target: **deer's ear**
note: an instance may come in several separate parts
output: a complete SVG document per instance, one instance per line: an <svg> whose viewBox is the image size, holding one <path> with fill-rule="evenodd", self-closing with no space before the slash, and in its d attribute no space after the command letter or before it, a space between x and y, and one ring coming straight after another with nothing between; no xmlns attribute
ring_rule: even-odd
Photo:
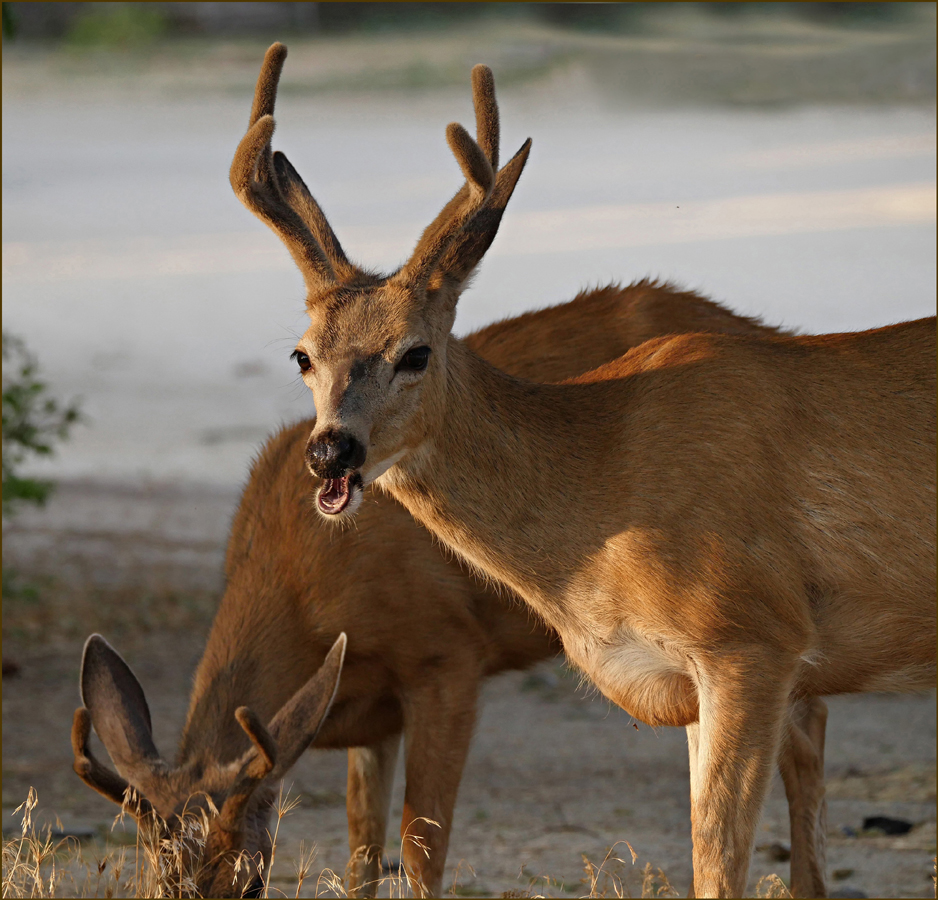
<svg viewBox="0 0 938 900"><path fill-rule="evenodd" d="M344 631L335 642L319 670L280 710L269 724L269 731L277 746L277 763L270 777L281 779L314 740L335 698L343 665L347 639Z"/></svg>
<svg viewBox="0 0 938 900"><path fill-rule="evenodd" d="M159 761L159 755L152 738L152 729L150 713L142 687L127 664L102 636L93 633L86 642L83 654L81 672L81 692L82 702L89 712L93 726L116 766L126 777L131 778L142 764L149 766Z"/></svg>

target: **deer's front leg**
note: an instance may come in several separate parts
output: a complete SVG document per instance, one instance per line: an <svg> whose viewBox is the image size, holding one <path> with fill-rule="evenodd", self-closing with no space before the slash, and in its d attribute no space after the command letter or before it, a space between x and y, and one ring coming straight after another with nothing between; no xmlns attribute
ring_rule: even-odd
<svg viewBox="0 0 938 900"><path fill-rule="evenodd" d="M373 746L348 748L347 812L349 833L350 859L346 871L347 890L350 897L375 897L381 874L381 861L384 848L394 774L400 743L400 735L396 734Z"/></svg>
<svg viewBox="0 0 938 900"><path fill-rule="evenodd" d="M697 897L744 897L755 832L777 756L794 668L794 659L784 664L776 653L755 647L696 661L698 672L699 716L695 754L692 749L692 817L694 890ZM696 758L696 776L693 772L693 754Z"/></svg>
<svg viewBox="0 0 938 900"><path fill-rule="evenodd" d="M779 766L788 800L791 826L791 889L793 897L826 897L825 863L826 835L826 805L824 781L824 746L827 715L827 706L818 698L804 698L795 702L791 709L791 726L785 734L779 756Z"/></svg>
<svg viewBox="0 0 938 900"><path fill-rule="evenodd" d="M455 802L474 727L481 674L477 661L473 659L462 665L448 665L445 669L427 674L423 680L412 687L404 699L406 776L405 799L401 827L402 845L402 862L414 895L418 897L443 897L443 877Z"/></svg>
<svg viewBox="0 0 938 900"><path fill-rule="evenodd" d="M696 801L699 783L698 762L699 738L699 723L695 722L685 727L688 741L690 786L690 796L692 816ZM696 897L693 876L688 894L688 898Z"/></svg>

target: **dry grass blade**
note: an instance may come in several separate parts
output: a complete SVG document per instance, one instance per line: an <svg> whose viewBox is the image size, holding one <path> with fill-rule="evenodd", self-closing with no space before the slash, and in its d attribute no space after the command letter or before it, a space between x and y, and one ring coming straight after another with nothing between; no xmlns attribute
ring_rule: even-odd
<svg viewBox="0 0 938 900"><path fill-rule="evenodd" d="M634 865L638 857L636 853L628 841L620 840L607 850L605 857L600 865L596 867L584 853L582 857L584 864L584 877L581 881L588 889L588 897L624 897L628 895L624 882L623 872L625 865ZM627 846L631 857L630 863L615 855L616 849L621 845Z"/></svg>
<svg viewBox="0 0 938 900"><path fill-rule="evenodd" d="M297 880L297 885L295 897L299 897L302 886L312 867L313 862L318 851L315 844L307 850L304 843L301 842L300 847L299 856L295 864L295 868Z"/></svg>
<svg viewBox="0 0 938 900"><path fill-rule="evenodd" d="M131 885L122 882L125 858L123 849L97 857L90 862L83 857L80 842L71 835L55 840L51 824L37 831L32 815L38 804L38 797L34 789L30 788L27 799L13 814L23 814L19 836L3 843L2 854L3 864L2 897L54 897L101 896L102 890L105 897L132 895ZM61 831L61 823L56 819L56 825Z"/></svg>
<svg viewBox="0 0 938 900"><path fill-rule="evenodd" d="M331 869L328 868L321 871L318 877L315 896L318 897L323 896L322 891L324 889L332 892L333 896L340 897L348 897L344 884L341 878Z"/></svg>
<svg viewBox="0 0 938 900"><path fill-rule="evenodd" d="M300 806L300 796L290 797L290 787L284 794L284 785L281 781L276 808L276 822L273 834L268 833L271 843L271 851L270 860L263 874L264 880L264 898L269 896L271 874L275 860L278 836L282 820ZM315 847L310 854L309 863L315 854ZM259 869L263 870L263 861L259 860ZM309 865L303 875L304 879ZM241 863L240 857L237 863ZM298 885L297 896L299 891Z"/></svg>
<svg viewBox="0 0 938 900"><path fill-rule="evenodd" d="M646 864L643 874L642 897L680 897L681 895L671 884L661 868L654 871L650 862Z"/></svg>
<svg viewBox="0 0 938 900"><path fill-rule="evenodd" d="M756 896L760 898L791 898L791 894L784 882L776 873L761 877L757 884L756 889Z"/></svg>
<svg viewBox="0 0 938 900"><path fill-rule="evenodd" d="M453 871L453 878L450 892L453 896L457 896L458 883L460 874L464 868L468 871L470 877L475 878L476 874L473 868L465 859L461 859Z"/></svg>

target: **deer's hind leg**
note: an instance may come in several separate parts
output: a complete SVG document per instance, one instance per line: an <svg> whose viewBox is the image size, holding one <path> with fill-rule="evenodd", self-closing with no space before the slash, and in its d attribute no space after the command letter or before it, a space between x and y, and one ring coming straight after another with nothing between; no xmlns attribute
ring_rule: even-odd
<svg viewBox="0 0 938 900"><path fill-rule="evenodd" d="M825 876L826 850L826 805L824 781L824 749L827 708L820 698L803 698L793 702L790 713L790 728L786 731L779 754L779 766L788 800L791 828L791 889L793 897L827 897Z"/></svg>
<svg viewBox="0 0 938 900"><path fill-rule="evenodd" d="M349 833L350 860L346 870L347 891L350 897L375 897L381 874L381 861L384 849L394 775L401 739L400 734L395 734L372 746L348 748L347 812Z"/></svg>

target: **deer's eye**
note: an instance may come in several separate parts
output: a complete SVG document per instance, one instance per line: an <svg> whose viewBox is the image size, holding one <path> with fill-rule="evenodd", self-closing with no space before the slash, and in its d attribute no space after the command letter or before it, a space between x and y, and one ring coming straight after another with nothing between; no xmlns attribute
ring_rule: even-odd
<svg viewBox="0 0 938 900"><path fill-rule="evenodd" d="M302 351L297 349L291 354L290 358L296 360L302 373L310 370L311 364L309 357Z"/></svg>
<svg viewBox="0 0 938 900"><path fill-rule="evenodd" d="M423 346L410 349L401 359L396 368L397 371L403 371L418 372L426 369L431 351L431 347Z"/></svg>

